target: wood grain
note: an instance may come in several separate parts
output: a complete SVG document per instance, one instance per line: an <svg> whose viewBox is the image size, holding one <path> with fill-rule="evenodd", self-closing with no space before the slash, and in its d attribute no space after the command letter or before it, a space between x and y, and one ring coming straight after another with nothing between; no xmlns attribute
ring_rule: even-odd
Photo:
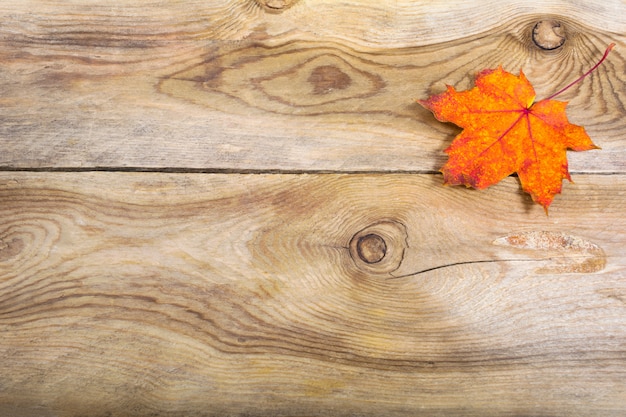
<svg viewBox="0 0 626 417"><path fill-rule="evenodd" d="M461 88L469 87L477 71L499 65L516 74L522 68L535 87L539 98L548 96L592 66L610 42L618 44L607 62L583 83L559 98L571 101L567 111L573 123L584 125L602 151L571 154L571 171L585 173L626 173L624 129L626 117L624 76L626 24L623 1L559 2L518 1L470 3L465 1L393 2L389 4L366 1L243 1L134 2L118 0L106 6L85 0L69 2L9 0L0 5L0 43L2 107L0 112L1 166L7 169L38 168L119 168L260 171L395 171L430 172L438 170L446 159L442 151L459 130L439 123L413 101L443 90L446 83ZM557 21L565 40L562 47L547 51L536 46L531 37L538 22Z"/></svg>
<svg viewBox="0 0 626 417"><path fill-rule="evenodd" d="M0 416L25 417L367 416L550 417L621 417L626 414L626 217L626 86L626 8L622 0L570 1L511 0L482 2L447 0L377 2L368 0L107 0L3 0L0 7ZM566 183L546 216L512 177L485 191L441 186L440 168L457 128L440 122L413 101L444 90L446 84L468 89L477 71L499 65L516 74L522 68L542 99L590 69L611 41L618 45L597 72L559 98L569 100L568 117L585 128L602 150L568 154L575 183Z"/></svg>
<svg viewBox="0 0 626 417"><path fill-rule="evenodd" d="M626 175L581 175L554 201L549 218L521 192L514 177L487 191L473 192L457 187L441 187L438 175L271 175L115 173L0 173L0 415L25 416L353 415L494 416L618 416L626 412L626 327L626 264L624 260ZM386 243L382 259L372 262L371 256L354 250L353 240L375 235ZM595 267L579 267L589 258L596 259Z"/></svg>

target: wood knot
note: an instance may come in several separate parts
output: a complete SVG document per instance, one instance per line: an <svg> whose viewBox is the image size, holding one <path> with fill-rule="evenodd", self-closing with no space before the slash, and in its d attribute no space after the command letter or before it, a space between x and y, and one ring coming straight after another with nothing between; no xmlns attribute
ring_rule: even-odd
<svg viewBox="0 0 626 417"><path fill-rule="evenodd" d="M255 2L268 12L273 13L279 13L289 8L295 4L299 0L255 0Z"/></svg>
<svg viewBox="0 0 626 417"><path fill-rule="evenodd" d="M351 240L349 246L351 258L359 269L378 274L385 274L397 270L402 262L407 244L407 234L405 226L401 223L390 220L386 220L371 225L361 230L354 235Z"/></svg>
<svg viewBox="0 0 626 417"><path fill-rule="evenodd" d="M331 92L334 90L341 90L347 88L351 83L351 78L337 67L333 65L323 65L315 68L311 73L307 81L312 84L314 88L314 94L326 94Z"/></svg>
<svg viewBox="0 0 626 417"><path fill-rule="evenodd" d="M387 246L384 239L380 236L372 233L361 237L357 240L356 248L357 246L357 252L360 259L370 264L380 262L386 254L387 250Z"/></svg>
<svg viewBox="0 0 626 417"><path fill-rule="evenodd" d="M553 50L562 46L566 39L564 27L558 20L543 20L536 23L532 31L532 38L534 43L540 48L544 50Z"/></svg>
<svg viewBox="0 0 626 417"><path fill-rule="evenodd" d="M0 239L0 262L6 261L16 256L25 249L25 244L23 240L18 238L15 238L11 240L6 240Z"/></svg>
<svg viewBox="0 0 626 417"><path fill-rule="evenodd" d="M355 55L346 54L340 50L321 47L304 48L288 43L274 47L261 47L254 43L246 47L222 54L219 59L210 58L205 61L164 77L158 88L162 93L211 108L217 105L224 111L240 112L242 104L273 113L303 116L311 115L316 117L326 114L352 112L362 104L372 102L371 98L383 92L386 84L382 77L375 72L368 71L372 63Z"/></svg>

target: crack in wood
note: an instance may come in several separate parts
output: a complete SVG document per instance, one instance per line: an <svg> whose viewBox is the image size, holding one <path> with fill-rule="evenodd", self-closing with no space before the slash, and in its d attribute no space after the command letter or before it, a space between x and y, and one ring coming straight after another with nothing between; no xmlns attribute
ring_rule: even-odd
<svg viewBox="0 0 626 417"><path fill-rule="evenodd" d="M396 279L405 278L438 270L462 265L467 265L483 263L515 262L532 262L540 260L518 259L495 259L491 260L477 260L456 262L448 264L440 265L433 267L428 268L414 272L404 274L396 276L391 273L392 277L391 279Z"/></svg>

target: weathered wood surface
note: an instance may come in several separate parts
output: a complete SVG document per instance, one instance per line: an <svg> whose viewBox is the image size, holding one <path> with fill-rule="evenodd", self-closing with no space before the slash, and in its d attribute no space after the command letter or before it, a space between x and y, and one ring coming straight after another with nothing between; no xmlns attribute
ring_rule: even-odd
<svg viewBox="0 0 626 417"><path fill-rule="evenodd" d="M7 173L0 175L0 358L0 414L16 416L151 415L300 415L619 416L626 410L626 265L623 254L626 231L624 214L625 176L580 176L549 217L519 194L517 182L512 178L484 193L442 188L433 175L272 175L108 173ZM382 261L368 264L360 258L352 240L377 234L388 246ZM488 211L492 221L482 221Z"/></svg>
<svg viewBox="0 0 626 417"><path fill-rule="evenodd" d="M611 41L618 45L607 62L589 79L559 98L571 101L567 112L574 123L583 124L603 151L572 155L573 172L625 172L626 93L624 84L626 16L623 0L583 2L503 1L478 2L456 1L302 1L270 13L254 1L114 2L73 1L69 2L8 0L0 4L0 43L2 107L0 130L5 152L0 153L0 167L117 167L221 169L229 170L436 171L444 161L442 150L458 130L439 123L413 100L443 90L445 84L468 88L476 71L501 64L512 73L523 69L536 88L539 99L550 95L591 67ZM533 43L532 32L537 22L549 19L559 21L566 41L561 48L544 52Z"/></svg>
<svg viewBox="0 0 626 417"><path fill-rule="evenodd" d="M322 0L178 1L0 1L0 416L137 416L306 415L533 416L624 416L626 409L626 110L626 5L620 0L578 2L504 1L499 2ZM523 193L514 177L485 192L442 186L437 171L446 158L442 151L459 130L439 122L412 101L452 86L468 88L476 71L501 64L513 73L522 68L543 98L589 69L611 41L618 44L609 58L592 76L564 95L572 122L584 125L601 150L568 155L574 179L554 201L549 217ZM548 51L534 45L533 28L546 46L563 45Z"/></svg>

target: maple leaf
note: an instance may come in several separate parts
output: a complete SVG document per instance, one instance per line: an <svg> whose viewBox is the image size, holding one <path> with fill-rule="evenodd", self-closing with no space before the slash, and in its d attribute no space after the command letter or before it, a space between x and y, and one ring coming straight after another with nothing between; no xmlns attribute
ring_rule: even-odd
<svg viewBox="0 0 626 417"><path fill-rule="evenodd" d="M517 173L523 189L547 211L555 195L561 192L563 178L571 181L565 150L585 151L598 148L582 127L569 123L565 111L567 103L551 99L583 79L600 65L615 45L611 43L600 61L588 72L561 90L546 99L536 102L534 89L521 70L519 77L507 72L501 68L484 70L477 75L474 89L458 92L449 85L444 93L432 96L427 100L417 100L421 105L432 111L439 121L453 123L464 129L445 151L450 157L441 170L444 176L444 183L448 185L461 185L482 189L494 184L513 173Z"/></svg>

